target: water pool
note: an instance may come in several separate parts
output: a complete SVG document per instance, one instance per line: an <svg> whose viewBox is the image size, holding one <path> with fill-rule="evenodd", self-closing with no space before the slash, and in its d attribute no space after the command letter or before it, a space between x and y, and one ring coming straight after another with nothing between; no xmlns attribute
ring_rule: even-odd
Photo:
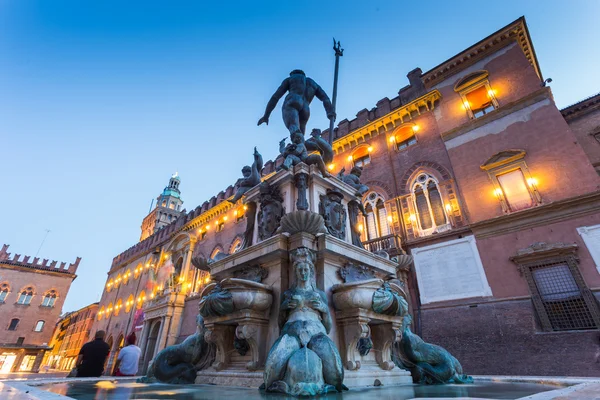
<svg viewBox="0 0 600 400"><path fill-rule="evenodd" d="M282 399L288 397L275 394L266 394L254 389L208 385L189 385L141 384L133 382L122 381L116 382L107 380L96 382L64 382L39 385L35 388L81 400L173 399L184 400L192 400L211 399L226 400L233 399L237 400ZM325 399L335 399L354 400L367 399L390 400L404 400L416 398L449 398L470 397L482 399L515 399L546 391L559 389L559 386L529 383L495 382L481 382L468 385L445 385L427 386L421 385L389 386L362 388L356 388L342 394L336 393L321 397Z"/></svg>

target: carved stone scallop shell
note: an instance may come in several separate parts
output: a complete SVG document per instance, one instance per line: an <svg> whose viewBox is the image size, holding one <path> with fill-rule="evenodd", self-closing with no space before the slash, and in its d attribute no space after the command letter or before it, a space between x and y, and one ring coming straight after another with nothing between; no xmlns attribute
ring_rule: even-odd
<svg viewBox="0 0 600 400"><path fill-rule="evenodd" d="M285 215L281 220L282 231L292 234L300 232L306 232L315 235L319 233L327 233L327 229L325 227L323 217L316 213L309 211L295 211Z"/></svg>

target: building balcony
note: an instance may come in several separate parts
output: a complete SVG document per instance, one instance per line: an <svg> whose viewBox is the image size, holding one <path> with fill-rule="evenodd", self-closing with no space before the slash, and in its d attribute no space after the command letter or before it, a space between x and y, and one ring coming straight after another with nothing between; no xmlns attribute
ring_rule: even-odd
<svg viewBox="0 0 600 400"><path fill-rule="evenodd" d="M395 256L399 254L404 254L401 245L401 236L394 234L387 235L373 239L362 242L365 249L371 252L383 251L387 252L391 256Z"/></svg>

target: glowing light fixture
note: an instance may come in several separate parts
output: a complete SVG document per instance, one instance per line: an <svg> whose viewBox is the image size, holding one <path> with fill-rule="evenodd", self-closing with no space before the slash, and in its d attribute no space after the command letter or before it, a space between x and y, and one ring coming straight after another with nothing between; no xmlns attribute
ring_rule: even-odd
<svg viewBox="0 0 600 400"><path fill-rule="evenodd" d="M417 219L415 214L411 214L409 218L412 222L416 222Z"/></svg>
<svg viewBox="0 0 600 400"><path fill-rule="evenodd" d="M328 167L329 170L333 170L334 168L334 164L329 164Z"/></svg>
<svg viewBox="0 0 600 400"><path fill-rule="evenodd" d="M359 231L362 232L364 228L363 224L359 224L358 227Z"/></svg>
<svg viewBox="0 0 600 400"><path fill-rule="evenodd" d="M413 125L412 128L413 132L416 132L420 129L418 125Z"/></svg>
<svg viewBox="0 0 600 400"><path fill-rule="evenodd" d="M536 186L538 182L537 183L537 179L533 178L529 178L528 180L527 178L527 184L528 182L529 186L534 187Z"/></svg>
<svg viewBox="0 0 600 400"><path fill-rule="evenodd" d="M388 215L387 218L388 222L391 223L393 222L393 219L391 215Z"/></svg>
<svg viewBox="0 0 600 400"><path fill-rule="evenodd" d="M498 197L501 197L503 193L502 190L503 189L497 188L494 190L494 194Z"/></svg>
<svg viewBox="0 0 600 400"><path fill-rule="evenodd" d="M450 213L452 210L452 206L448 203L446 203L445 206L446 211Z"/></svg>
<svg viewBox="0 0 600 400"><path fill-rule="evenodd" d="M470 109L470 104L468 100L466 100L463 102L463 106L466 110Z"/></svg>
<svg viewBox="0 0 600 400"><path fill-rule="evenodd" d="M371 146L369 146L367 150L368 150L369 153L373 151L373 147Z"/></svg>
<svg viewBox="0 0 600 400"><path fill-rule="evenodd" d="M206 231L208 231L210 227L210 225L206 225L205 228Z"/></svg>
<svg viewBox="0 0 600 400"><path fill-rule="evenodd" d="M237 216L238 214L238 210L234 210L234 216Z"/></svg>
<svg viewBox="0 0 600 400"><path fill-rule="evenodd" d="M495 90L491 89L487 91L489 92L488 93L489 97L494 97L495 95Z"/></svg>
<svg viewBox="0 0 600 400"><path fill-rule="evenodd" d="M347 157L347 161L352 162L353 160L353 156L351 155Z"/></svg>
<svg viewBox="0 0 600 400"><path fill-rule="evenodd" d="M390 143L394 143L395 141L395 136L391 136L389 139Z"/></svg>
<svg viewBox="0 0 600 400"><path fill-rule="evenodd" d="M247 209L247 205L244 205L243 208L245 212Z"/></svg>
<svg viewBox="0 0 600 400"><path fill-rule="evenodd" d="M224 216L223 219L223 221L227 221L228 217L229 216Z"/></svg>

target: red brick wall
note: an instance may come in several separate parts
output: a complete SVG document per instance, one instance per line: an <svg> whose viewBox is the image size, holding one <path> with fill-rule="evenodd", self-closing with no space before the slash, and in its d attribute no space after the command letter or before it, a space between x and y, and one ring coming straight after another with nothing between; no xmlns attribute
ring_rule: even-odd
<svg viewBox="0 0 600 400"><path fill-rule="evenodd" d="M488 135L474 139L457 147L450 148L448 152L453 166L456 179L472 223L502 215L500 203L494 195L494 189L487 173L479 167L497 152L512 149L524 149L527 153L525 160L532 176L536 178L543 203L547 203L572 197L597 190L600 186L600 180L557 108L551 102L528 115L521 109L521 117L514 114L506 117L514 121L501 133ZM451 146L455 141L462 140L460 136L446 143Z"/></svg>
<svg viewBox="0 0 600 400"><path fill-rule="evenodd" d="M465 373L470 374L560 376L600 376L600 363L596 362L600 349L599 331L587 331L556 333L536 333L533 307L530 300L500 302L489 304L480 304L476 307L464 306L422 310L422 338L427 342L436 344L445 348L461 362Z"/></svg>
<svg viewBox="0 0 600 400"><path fill-rule="evenodd" d="M600 131L600 109L596 109L596 110L579 118L574 119L568 122L570 128L573 132L578 142L585 152L591 163L596 164L600 163L600 143L591 133Z"/></svg>
<svg viewBox="0 0 600 400"><path fill-rule="evenodd" d="M467 113L463 107L461 97L454 90L454 86L460 79L473 72L486 69L489 73L488 79L501 107L506 104L511 103L528 95L540 89L540 81L535 71L528 61L517 43L514 43L501 49L471 66L441 82L432 88L439 90L442 95L442 99L436 112L439 128L442 133L455 128L469 121Z"/></svg>

